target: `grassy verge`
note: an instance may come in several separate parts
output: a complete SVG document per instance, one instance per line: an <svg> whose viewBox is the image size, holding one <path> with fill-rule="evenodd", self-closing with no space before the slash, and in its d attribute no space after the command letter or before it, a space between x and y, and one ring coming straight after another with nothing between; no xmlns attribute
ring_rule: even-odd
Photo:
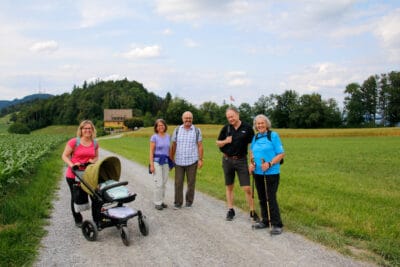
<svg viewBox="0 0 400 267"><path fill-rule="evenodd" d="M27 266L31 265L37 256L38 248L41 239L45 234L44 227L51 212L51 203L59 181L63 164L60 158L64 145L55 150L41 161L34 174L21 180L18 185L11 189L6 196L0 197L0 260L1 266Z"/></svg>
<svg viewBox="0 0 400 267"><path fill-rule="evenodd" d="M309 238L356 258L372 261L381 265L400 265L400 214L397 210L400 206L400 178L398 174L400 161L398 157L398 137L400 129L394 128L385 131L366 129L353 129L355 137L349 137L349 130L300 130L296 135L295 130L283 130L282 135L296 138L282 137L287 156L281 172L281 182L278 196L286 229L302 234ZM205 138L204 167L199 171L196 188L219 199L225 200L225 192L221 162L221 155L215 144L215 129L210 132L202 127ZM100 140L100 146L147 166L148 163L150 128L118 139ZM247 205L241 189L235 186L235 205L247 211Z"/></svg>

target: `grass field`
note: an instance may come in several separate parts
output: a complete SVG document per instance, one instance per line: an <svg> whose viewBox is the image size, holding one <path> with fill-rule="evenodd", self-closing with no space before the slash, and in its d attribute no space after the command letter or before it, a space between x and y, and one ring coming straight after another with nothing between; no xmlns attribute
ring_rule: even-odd
<svg viewBox="0 0 400 267"><path fill-rule="evenodd" d="M399 171L400 161L398 154L400 129L396 128L384 129L300 130L276 130L281 134L286 154L285 163L282 167L280 188L278 194L285 229L302 234L311 239L354 257L375 262L381 265L395 266L400 265L400 180ZM196 188L219 199L225 200L225 192L221 162L221 155L214 143L220 127L205 125L199 125L204 134L204 166L198 173ZM153 129L147 128L127 135L123 138L100 140L100 146L146 165L148 164L149 138ZM236 186L235 193L235 205L245 210L247 209L243 193ZM173 126L168 131L172 132Z"/></svg>
<svg viewBox="0 0 400 267"><path fill-rule="evenodd" d="M307 130L277 129L282 138L286 153L285 163L282 167L281 183L278 195L286 231L293 231L349 255L385 266L400 266L400 217L399 213L400 201L400 186L398 149L400 144L400 127L380 129ZM60 179L63 164L60 157L64 144L44 157L34 173L24 178L4 196L0 196L0 266L31 266L37 254L40 240L44 234L44 225L51 212L51 201ZM198 125L203 130L205 153L205 166L198 172L197 189L217 198L225 200L225 193L221 163L221 156L215 145L215 140L221 126L207 125ZM115 139L99 139L100 146L144 165L148 165L149 137L153 132L152 128L145 128ZM77 126L52 126L31 134L66 134L71 137L75 136ZM243 209L248 209L241 189L235 188L235 205ZM0 123L0 129L7 125ZM169 133L175 127L169 126Z"/></svg>

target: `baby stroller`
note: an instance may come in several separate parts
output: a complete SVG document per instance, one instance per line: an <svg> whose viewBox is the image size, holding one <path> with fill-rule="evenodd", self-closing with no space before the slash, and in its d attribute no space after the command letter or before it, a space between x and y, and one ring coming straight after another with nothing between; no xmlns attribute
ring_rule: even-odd
<svg viewBox="0 0 400 267"><path fill-rule="evenodd" d="M82 226L82 232L85 238L90 241L94 241L97 239L98 231L108 227L116 226L120 233L123 243L128 247L130 242L129 233L127 226L127 222L130 218L137 217L140 233L145 236L148 235L148 226L145 220L145 217L140 210L135 210L122 204L134 201L136 197L136 193L130 193L126 187L128 181L119 182L121 171L121 165L120 160L116 157L111 156L104 159L93 164L88 165L84 171L80 171L78 166L74 166L73 171L77 178L81 183L81 187L91 197L93 218L94 222L90 220L83 221Z"/></svg>

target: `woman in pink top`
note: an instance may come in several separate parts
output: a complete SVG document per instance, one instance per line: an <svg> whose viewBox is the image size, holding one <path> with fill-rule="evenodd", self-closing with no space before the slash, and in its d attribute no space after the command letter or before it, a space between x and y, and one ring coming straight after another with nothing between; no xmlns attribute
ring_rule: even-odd
<svg viewBox="0 0 400 267"><path fill-rule="evenodd" d="M95 163L98 159L98 145L95 140L96 134L96 130L94 124L89 120L83 120L80 124L77 130L77 137L70 139L67 143L63 152L62 157L63 160L68 166L66 173L66 180L69 186L71 194L71 209L75 222L76 226L80 227L82 223L82 215L78 212L75 211L73 197L73 192L74 184L78 184L78 181L75 180L75 176L71 168L76 165L80 166L81 165L87 163Z"/></svg>

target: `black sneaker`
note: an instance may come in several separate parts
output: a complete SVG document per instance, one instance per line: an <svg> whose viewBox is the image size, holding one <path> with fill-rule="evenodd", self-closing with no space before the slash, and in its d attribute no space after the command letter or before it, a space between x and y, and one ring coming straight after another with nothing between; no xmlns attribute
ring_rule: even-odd
<svg viewBox="0 0 400 267"><path fill-rule="evenodd" d="M82 228L82 222L75 222L76 227L81 228Z"/></svg>
<svg viewBox="0 0 400 267"><path fill-rule="evenodd" d="M192 203L190 202L186 202L186 205L184 206L188 207L192 207Z"/></svg>
<svg viewBox="0 0 400 267"><path fill-rule="evenodd" d="M164 208L168 208L168 205L164 203L161 204L162 208L166 209Z"/></svg>
<svg viewBox="0 0 400 267"><path fill-rule="evenodd" d="M182 205L176 204L174 206L175 211L176 210L178 210L182 208Z"/></svg>
<svg viewBox="0 0 400 267"><path fill-rule="evenodd" d="M230 209L229 209L226 216L226 220L228 221L232 221L235 216L235 212L233 208L232 208Z"/></svg>
<svg viewBox="0 0 400 267"><path fill-rule="evenodd" d="M253 229L264 229L268 227L268 226L265 222L261 221L253 225L252 226Z"/></svg>
<svg viewBox="0 0 400 267"><path fill-rule="evenodd" d="M281 227L273 226L271 231L271 235L278 235L282 233L282 229Z"/></svg>
<svg viewBox="0 0 400 267"><path fill-rule="evenodd" d="M155 209L159 210L163 210L163 206L161 205L155 205Z"/></svg>
<svg viewBox="0 0 400 267"><path fill-rule="evenodd" d="M250 211L250 219L255 222L259 222L260 220L259 216L258 215L255 210L251 210L253 211Z"/></svg>

